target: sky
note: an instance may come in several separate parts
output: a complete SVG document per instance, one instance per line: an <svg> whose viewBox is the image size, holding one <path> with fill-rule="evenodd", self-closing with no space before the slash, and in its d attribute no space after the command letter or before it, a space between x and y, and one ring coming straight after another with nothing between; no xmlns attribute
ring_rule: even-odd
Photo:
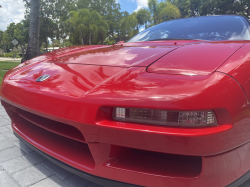
<svg viewBox="0 0 250 187"><path fill-rule="evenodd" d="M23 0L0 0L0 6L1 4L2 8L0 8L0 30L5 31L8 25L9 24L13 22L17 23L24 19L24 13L25 9ZM120 3L121 7L121 11L126 11L130 13L134 11L141 9L139 8L147 7L147 4L148 0L115 0Z"/></svg>
<svg viewBox="0 0 250 187"><path fill-rule="evenodd" d="M7 25L13 22L17 23L24 19L24 13L25 9L23 0L0 0L0 6L1 4L2 8L0 8L0 30L5 31L7 27Z"/></svg>

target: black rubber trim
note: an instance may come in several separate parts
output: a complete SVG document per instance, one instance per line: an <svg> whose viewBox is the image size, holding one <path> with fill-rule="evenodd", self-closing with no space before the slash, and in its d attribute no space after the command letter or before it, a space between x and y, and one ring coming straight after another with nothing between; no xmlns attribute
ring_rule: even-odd
<svg viewBox="0 0 250 187"><path fill-rule="evenodd" d="M15 136L19 139L22 140L30 147L35 151L43 156L55 164L68 171L83 178L88 180L105 187L139 187L139 186L131 184L120 182L96 176L92 175L77 169L58 160L43 152L38 149L26 141L20 136L15 132L14 131Z"/></svg>
<svg viewBox="0 0 250 187"><path fill-rule="evenodd" d="M238 187L243 184L249 179L250 179L250 171L249 171L235 181L227 186L225 187Z"/></svg>

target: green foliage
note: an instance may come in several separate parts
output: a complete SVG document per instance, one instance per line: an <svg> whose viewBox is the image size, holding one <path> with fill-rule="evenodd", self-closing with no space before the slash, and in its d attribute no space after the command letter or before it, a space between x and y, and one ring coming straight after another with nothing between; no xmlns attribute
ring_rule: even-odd
<svg viewBox="0 0 250 187"><path fill-rule="evenodd" d="M81 9L76 12L77 11L71 11L70 14L70 19L67 20L67 24L68 22L70 29L71 27L70 36L70 41L73 43L77 40L76 36L77 36L83 46L88 40L88 44L91 45L92 43L97 44L99 42L103 43L106 38L108 34L109 25L108 24L96 10L91 11L88 9Z"/></svg>
<svg viewBox="0 0 250 187"><path fill-rule="evenodd" d="M176 6L178 7L181 13L181 17L186 18L184 17L196 16L217 15L228 15L232 14L237 15L241 15L246 16L249 20L250 18L250 1L248 0L172 0L171 2Z"/></svg>
<svg viewBox="0 0 250 187"><path fill-rule="evenodd" d="M170 2L162 2L158 4L158 7L157 12L155 16L155 23L158 24L162 22L171 20L172 19L176 19L180 17L180 10L174 5Z"/></svg>
<svg viewBox="0 0 250 187"><path fill-rule="evenodd" d="M151 14L152 18L152 22L151 25L155 25L165 21L169 21L170 20L179 18L181 15L180 10L170 1L163 1L159 3L158 0L149 0L148 3L149 10Z"/></svg>
<svg viewBox="0 0 250 187"><path fill-rule="evenodd" d="M74 45L95 44L106 44L110 45L118 42L119 41L125 41L137 34L140 30L169 20L194 16L225 14L232 14L243 15L250 18L250 0L165 0L160 2L157 0L148 0L148 8L143 8L135 12L129 13L120 11L120 4L115 2L117 0L40 0L40 48L44 42L46 48L47 47L49 38L54 42L54 46L58 46L62 47ZM30 7L29 0L24 0L26 8L26 19L17 29L15 23L10 24L6 32L0 32L0 41L1 39L0 48L6 50L13 47L10 41L14 38L23 43L27 43L27 35L29 27L29 17ZM68 40L62 44L56 42L61 39Z"/></svg>
<svg viewBox="0 0 250 187"><path fill-rule="evenodd" d="M20 47L21 45L22 52L22 56L24 56L24 52L26 49L26 48L25 44L28 43L29 33L29 23L25 20L24 20L21 22L16 24L15 28L14 29L14 38L18 40Z"/></svg>
<svg viewBox="0 0 250 187"><path fill-rule="evenodd" d="M60 48L69 47L69 46L73 46L73 44L68 41L65 42L59 45Z"/></svg>
<svg viewBox="0 0 250 187"><path fill-rule="evenodd" d="M14 53L12 52L8 53L6 53L0 54L0 57L4 57L9 58L10 57L14 57ZM17 58L20 58L19 54L15 54L16 59Z"/></svg>
<svg viewBox="0 0 250 187"><path fill-rule="evenodd" d="M13 68L19 65L21 63L19 62L12 62L0 61L0 86L3 80L3 78L7 71L5 71Z"/></svg>
<svg viewBox="0 0 250 187"><path fill-rule="evenodd" d="M3 49L3 36L4 32L0 30L0 48Z"/></svg>
<svg viewBox="0 0 250 187"><path fill-rule="evenodd" d="M159 5L158 0L148 0L148 4L149 10L152 16L153 24L154 26L156 23L156 17L155 17L157 13L158 7L158 3Z"/></svg>
<svg viewBox="0 0 250 187"><path fill-rule="evenodd" d="M107 24L109 27L107 35L113 37L117 42L121 40L123 34L121 33L122 28L120 23L124 15L125 16L129 13L125 12L120 12L120 5L118 2L117 4L115 0L78 0L77 5L77 9L88 9L91 11L96 11L101 15L103 20L107 22ZM100 39L102 39L98 42L96 43L103 43L103 36L100 36Z"/></svg>

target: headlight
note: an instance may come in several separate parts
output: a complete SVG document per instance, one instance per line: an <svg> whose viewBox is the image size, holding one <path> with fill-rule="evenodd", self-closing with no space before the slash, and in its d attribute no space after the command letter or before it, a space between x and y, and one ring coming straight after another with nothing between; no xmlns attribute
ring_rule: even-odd
<svg viewBox="0 0 250 187"><path fill-rule="evenodd" d="M213 111L212 110L200 111L177 111L157 110L151 109L131 108L127 108L115 107L113 110L113 119L119 121L127 122L140 123L156 125L172 126L189 127L198 127L213 126L217 125L217 120L215 115Z"/></svg>

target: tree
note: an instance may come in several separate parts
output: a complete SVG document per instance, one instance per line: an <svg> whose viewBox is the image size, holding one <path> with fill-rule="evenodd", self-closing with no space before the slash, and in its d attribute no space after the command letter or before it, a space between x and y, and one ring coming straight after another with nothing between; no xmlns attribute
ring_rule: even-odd
<svg viewBox="0 0 250 187"><path fill-rule="evenodd" d="M3 32L3 37L2 38L3 44L4 52L8 52L8 48L9 36L7 32Z"/></svg>
<svg viewBox="0 0 250 187"><path fill-rule="evenodd" d="M91 11L88 9L81 9L78 11L71 11L70 14L70 19L67 20L67 22L70 26L71 30L70 33L71 31L70 37L71 35L71 41L74 41L76 35L80 36L81 42L82 46L88 37L88 42L90 46L94 40L94 43L98 43L98 41L102 41L100 42L103 43L107 36L109 27L106 21L102 19L102 16L96 11Z"/></svg>
<svg viewBox="0 0 250 187"><path fill-rule="evenodd" d="M52 41L56 39L59 40L59 38L64 38L64 39L68 36L65 36L65 23L64 23L68 18L69 9L72 9L73 3L77 3L76 2L75 0L40 0L41 3L40 8L40 47L44 41L45 45L46 43L46 48L47 50L48 43L48 39L49 37Z"/></svg>
<svg viewBox="0 0 250 187"><path fill-rule="evenodd" d="M78 0L40 0L40 29L39 34L40 32L39 43L39 47L40 49L44 42L45 44L46 49L47 49L49 38L53 41L53 40L61 38L64 39L67 37L67 28L65 22L68 18L68 14L70 10L72 10L76 7L75 5L77 1ZM24 0L25 2L26 11L25 15L25 19L28 20L30 19L30 11L31 5L29 0Z"/></svg>
<svg viewBox="0 0 250 187"><path fill-rule="evenodd" d="M80 32L80 36L81 44L84 45L85 30L84 32L85 27L82 23L82 21L79 16L77 11L72 11L69 13L70 19L69 19L65 22L69 24L68 28L70 28L68 32L70 33L70 38L73 44L74 43L79 43L76 41L78 41L77 37L77 35L78 37Z"/></svg>
<svg viewBox="0 0 250 187"><path fill-rule="evenodd" d="M92 38L96 37L97 34L100 29L105 30L105 27L107 30L108 26L107 23L103 20L102 19L101 15L96 11L91 11L88 9L80 9L78 15L80 19L81 17L82 21L82 26L83 24L85 31L86 29L88 34L89 40L89 45L93 44L92 43Z"/></svg>
<svg viewBox="0 0 250 187"><path fill-rule="evenodd" d="M21 47L22 53L22 57L24 57L24 53L26 52L24 52L26 49L25 44L28 43L29 33L29 24L25 20L21 22L16 24L14 31L14 37L19 43Z"/></svg>
<svg viewBox="0 0 250 187"><path fill-rule="evenodd" d="M152 16L153 24L154 26L156 23L156 17L155 17L157 13L158 7L158 3L159 5L158 0L149 0L148 3L149 10Z"/></svg>
<svg viewBox="0 0 250 187"><path fill-rule="evenodd" d="M159 4L158 3L157 12L155 16L155 23L158 24L163 22L168 21L172 19L176 19L180 17L181 16L180 11L177 7L170 2L161 2Z"/></svg>
<svg viewBox="0 0 250 187"><path fill-rule="evenodd" d="M44 42L45 43L45 47L47 52L48 44L48 38L52 38L51 39L53 42L54 38L58 39L59 37L58 29L58 25L55 23L54 23L52 19L44 17L40 17L40 27L39 46L39 50Z"/></svg>
<svg viewBox="0 0 250 187"><path fill-rule="evenodd" d="M123 18L123 17L127 17L129 15L128 12L120 12L120 4L115 0L78 0L77 5L77 9L88 9L91 11L96 11L101 15L103 20L106 21L109 27L107 35L112 38L114 38L110 40L114 40L117 42L123 40L125 39L121 37L123 36L123 34L121 33L124 28L121 27L121 22ZM98 38L102 41L99 42L95 41L98 43L103 43L102 39L100 39L104 37L103 36L99 36Z"/></svg>
<svg viewBox="0 0 250 187"><path fill-rule="evenodd" d="M40 22L39 16L40 10L40 0L31 0L30 3L30 27L28 45L27 51L26 53L23 60L24 61L28 60L37 56L40 54L39 47L39 40Z"/></svg>
<svg viewBox="0 0 250 187"><path fill-rule="evenodd" d="M248 0L171 0L171 1L174 5L178 7L181 13L181 17L185 18L186 17L198 16L215 15L232 15L230 14L237 15L241 15L246 16L249 20L250 18L250 1Z"/></svg>
<svg viewBox="0 0 250 187"><path fill-rule="evenodd" d="M170 21L168 20L179 18L181 15L180 11L171 1L167 1L163 2L163 1L159 3L158 0L149 0L148 2L149 10L152 16L152 25L155 25L165 21Z"/></svg>
<svg viewBox="0 0 250 187"><path fill-rule="evenodd" d="M190 17L191 15L191 1L193 0L172 0L174 1L170 1L180 10L181 16L183 18Z"/></svg>
<svg viewBox="0 0 250 187"><path fill-rule="evenodd" d="M147 27L147 23L149 22L151 17L150 13L147 9L143 8L139 10L135 13L135 14L137 21L138 19L137 23L137 27L136 25L137 29L138 33L139 33L140 26L141 27L145 25L145 27Z"/></svg>
<svg viewBox="0 0 250 187"><path fill-rule="evenodd" d="M217 14L231 15L229 14L236 15L240 15L249 16L249 8L250 2L247 0L222 0L224 1L219 0L215 0L207 1L203 0L201 5L200 6L200 15L212 14L219 15Z"/></svg>
<svg viewBox="0 0 250 187"><path fill-rule="evenodd" d="M12 40L14 39L14 30L16 26L15 23L10 23L7 28L6 31L3 32L2 40L3 44L4 52L9 52L9 49L13 48Z"/></svg>
<svg viewBox="0 0 250 187"><path fill-rule="evenodd" d="M0 48L3 49L4 49L3 45L3 41L2 43L3 39L3 36L4 32L0 30Z"/></svg>
<svg viewBox="0 0 250 187"><path fill-rule="evenodd" d="M137 25L138 27L138 19L136 17L136 13L129 15L127 19L126 20L126 24L125 24L129 38L131 38L137 34L138 34Z"/></svg>
<svg viewBox="0 0 250 187"><path fill-rule="evenodd" d="M129 36L128 37L124 37L124 34L123 37L126 40L134 36L139 33L141 27L145 26L146 29L147 27L147 25L150 20L151 20L151 16L149 10L143 8L141 9L140 9L136 12L134 12L128 16L126 17L122 20L121 21L122 27L125 29L122 29L122 32L124 32L125 36Z"/></svg>

